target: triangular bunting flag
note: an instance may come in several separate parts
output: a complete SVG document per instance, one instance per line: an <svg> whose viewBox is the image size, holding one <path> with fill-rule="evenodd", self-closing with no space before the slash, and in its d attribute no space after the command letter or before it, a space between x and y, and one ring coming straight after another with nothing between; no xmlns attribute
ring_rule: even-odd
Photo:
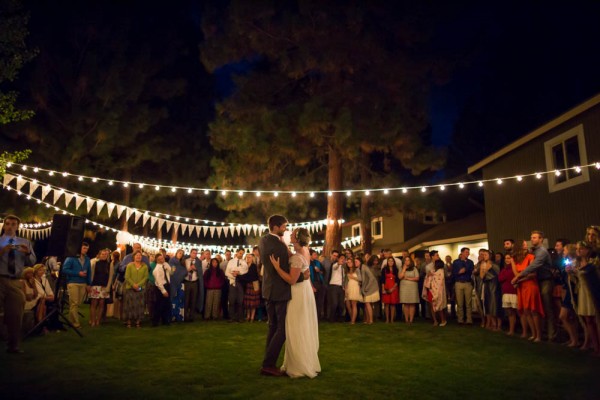
<svg viewBox="0 0 600 400"><path fill-rule="evenodd" d="M182 235L186 235L186 233L188 229L188 224L181 224L181 227ZM191 236L191 233L190 234Z"/></svg>
<svg viewBox="0 0 600 400"><path fill-rule="evenodd" d="M49 193L52 190L50 186L47 185L42 187L42 193L41 200L43 201Z"/></svg>
<svg viewBox="0 0 600 400"><path fill-rule="evenodd" d="M125 207L125 219L127 222L130 218L132 213L132 211L129 207Z"/></svg>
<svg viewBox="0 0 600 400"><path fill-rule="evenodd" d="M69 205L74 196L73 194L69 193L65 193L65 206L66 208L70 206Z"/></svg>
<svg viewBox="0 0 600 400"><path fill-rule="evenodd" d="M114 203L110 203L110 202L106 204L107 209L108 217L112 217L111 216L116 205Z"/></svg>
<svg viewBox="0 0 600 400"><path fill-rule="evenodd" d="M162 229L162 227L165 221L166 220L162 219L157 218L158 220L158 231L161 231Z"/></svg>
<svg viewBox="0 0 600 400"><path fill-rule="evenodd" d="M27 181L25 179L17 177L16 187L19 192L21 189Z"/></svg>
<svg viewBox="0 0 600 400"><path fill-rule="evenodd" d="M29 183L29 193L31 196L40 185L38 183L30 182Z"/></svg>
<svg viewBox="0 0 600 400"><path fill-rule="evenodd" d="M126 207L121 205L116 205L117 213L117 218L121 218L121 216Z"/></svg>
<svg viewBox="0 0 600 400"><path fill-rule="evenodd" d="M166 221L166 231L167 233L170 232L171 228L173 224L173 222L171 221Z"/></svg>
<svg viewBox="0 0 600 400"><path fill-rule="evenodd" d="M201 228L200 226L195 226L195 231L198 238L200 238L200 234Z"/></svg>
<svg viewBox="0 0 600 400"><path fill-rule="evenodd" d="M158 219L158 218L150 216L150 229L153 229Z"/></svg>
<svg viewBox="0 0 600 400"><path fill-rule="evenodd" d="M3 182L4 186L8 186L13 179L15 179L15 176L11 174L7 173L5 173Z"/></svg>
<svg viewBox="0 0 600 400"><path fill-rule="evenodd" d="M217 233L217 237L220 238L223 230L225 228L219 227L216 228Z"/></svg>
<svg viewBox="0 0 600 400"><path fill-rule="evenodd" d="M53 192L53 204L56 204L61 196L62 194L59 190L53 189L52 188Z"/></svg>
<svg viewBox="0 0 600 400"><path fill-rule="evenodd" d="M101 200L97 200L96 204L97 210L97 215L100 215L100 213L104 207L106 203L105 201Z"/></svg>
<svg viewBox="0 0 600 400"><path fill-rule="evenodd" d="M175 233L178 233L179 228L181 224L179 223L174 223L174 229Z"/></svg>
<svg viewBox="0 0 600 400"><path fill-rule="evenodd" d="M137 224L140 218L143 214L143 213L138 211L134 211L134 223Z"/></svg>
<svg viewBox="0 0 600 400"><path fill-rule="evenodd" d="M150 216L146 211L143 215L143 221L142 226L145 226L147 224L148 220L150 217Z"/></svg>
<svg viewBox="0 0 600 400"><path fill-rule="evenodd" d="M257 234L257 230L258 226L255 224L253 224L252 227L252 231L255 237Z"/></svg>
<svg viewBox="0 0 600 400"><path fill-rule="evenodd" d="M89 213L91 209L95 203L95 201L89 197L85 199L86 203L87 212Z"/></svg>
<svg viewBox="0 0 600 400"><path fill-rule="evenodd" d="M203 236L207 236L207 231L208 233L209 228L208 226L202 226Z"/></svg>
<svg viewBox="0 0 600 400"><path fill-rule="evenodd" d="M84 197L80 196L76 196L78 197L75 197L75 203L76 209L78 209L83 201L84 201Z"/></svg>
<svg viewBox="0 0 600 400"><path fill-rule="evenodd" d="M209 230L210 230L211 238L214 237L215 227L210 227Z"/></svg>
<svg viewBox="0 0 600 400"><path fill-rule="evenodd" d="M241 230L241 226L237 225L235 228L235 230L238 236L240 235Z"/></svg>

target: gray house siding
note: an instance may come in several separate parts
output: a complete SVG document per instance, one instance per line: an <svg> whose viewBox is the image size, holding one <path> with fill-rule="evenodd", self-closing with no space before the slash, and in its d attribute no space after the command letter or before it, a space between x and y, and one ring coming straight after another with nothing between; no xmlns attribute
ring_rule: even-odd
<svg viewBox="0 0 600 400"><path fill-rule="evenodd" d="M528 239L531 231L537 229L545 232L550 244L562 236L573 241L583 239L586 226L593 224L600 224L600 171L591 168L588 182L551 193L548 187L548 177L544 176L540 179L529 177L520 182L514 180L506 181L500 185L494 182L486 183L484 190L489 244L494 249L501 249L503 239L510 238L517 240ZM582 123L583 127L588 163L600 161L600 106L595 106L518 148L497 160L483 167L483 178L488 179L546 170L544 143L549 140Z"/></svg>

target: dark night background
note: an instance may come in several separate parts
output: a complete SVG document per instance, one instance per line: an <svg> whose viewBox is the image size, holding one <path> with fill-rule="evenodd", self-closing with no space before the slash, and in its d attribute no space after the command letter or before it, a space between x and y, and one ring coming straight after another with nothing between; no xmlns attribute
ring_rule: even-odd
<svg viewBox="0 0 600 400"><path fill-rule="evenodd" d="M158 2L60 2L26 1L23 8L30 14L28 46L37 49L38 55L22 69L17 80L6 85L19 92L18 106L36 112L32 120L0 126L0 148L11 151L29 148L34 152L26 163L78 173L120 177L127 180L203 186L210 177L210 160L215 154L208 137L209 123L215 118L215 104L237 92L232 74L244 74L255 67L252 62L233 63L209 72L201 62L202 24L208 6L202 1ZM600 57L598 53L600 2L575 2L552 4L545 2L462 2L452 5L430 2L424 8L437 16L427 56L440 59L444 73L431 78L431 88L425 112L429 124L427 142L438 148L447 148L447 166L440 171L416 177L413 182L437 182L466 174L467 167L547 121L600 91ZM195 214L202 218L225 219L230 213L205 200L178 198L174 201L166 196L104 193L104 197L123 198L131 205L141 207L150 204L166 213ZM35 215L37 210L18 205L15 196L2 192L0 202L23 215Z"/></svg>

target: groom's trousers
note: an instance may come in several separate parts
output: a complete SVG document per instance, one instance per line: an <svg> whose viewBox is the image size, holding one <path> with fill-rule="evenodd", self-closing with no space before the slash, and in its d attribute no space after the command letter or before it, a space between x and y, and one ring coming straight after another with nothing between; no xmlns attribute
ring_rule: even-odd
<svg viewBox="0 0 600 400"><path fill-rule="evenodd" d="M288 300L284 301L268 301L266 305L268 316L269 331L267 338L265 356L263 362L263 368L275 368L277 360L286 339L285 322L287 311L287 306Z"/></svg>

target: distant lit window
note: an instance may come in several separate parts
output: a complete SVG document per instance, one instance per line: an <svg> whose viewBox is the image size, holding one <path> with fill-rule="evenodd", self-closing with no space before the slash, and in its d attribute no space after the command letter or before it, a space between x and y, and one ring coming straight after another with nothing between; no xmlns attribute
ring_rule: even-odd
<svg viewBox="0 0 600 400"><path fill-rule="evenodd" d="M361 235L360 223L352 226L352 237L360 237Z"/></svg>
<svg viewBox="0 0 600 400"><path fill-rule="evenodd" d="M383 217L373 218L371 223L372 237L375 239L382 238L383 236Z"/></svg>
<svg viewBox="0 0 600 400"><path fill-rule="evenodd" d="M549 191L554 192L589 181L589 172L586 167L576 171L575 167L588 164L587 158L583 125L579 125L544 143L544 145L547 171L559 171L556 173L550 173L547 175Z"/></svg>

